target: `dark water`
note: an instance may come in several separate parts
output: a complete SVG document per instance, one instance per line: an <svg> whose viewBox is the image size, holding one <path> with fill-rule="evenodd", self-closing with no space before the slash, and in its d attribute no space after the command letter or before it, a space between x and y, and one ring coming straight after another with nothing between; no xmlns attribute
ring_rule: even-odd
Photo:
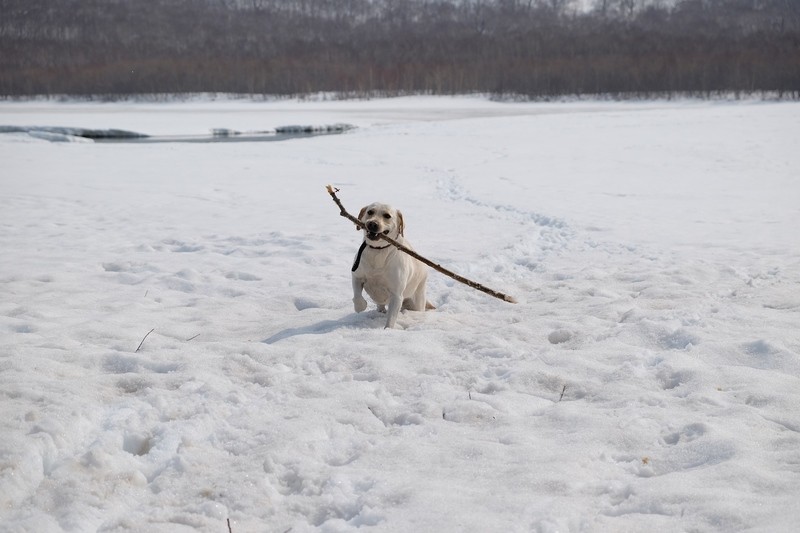
<svg viewBox="0 0 800 533"><path fill-rule="evenodd" d="M283 126L270 131L241 132L227 129L213 129L210 134L188 135L169 135L153 136L131 131L116 129L92 129L68 127L0 126L0 133L26 133L34 137L56 142L63 142L81 138L104 143L209 143L232 142L271 142L340 134L355 128L345 123L324 126Z"/></svg>

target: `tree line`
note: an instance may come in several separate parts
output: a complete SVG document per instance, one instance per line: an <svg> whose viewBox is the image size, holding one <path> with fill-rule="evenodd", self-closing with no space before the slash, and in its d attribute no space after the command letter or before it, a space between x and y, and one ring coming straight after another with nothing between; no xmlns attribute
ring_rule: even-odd
<svg viewBox="0 0 800 533"><path fill-rule="evenodd" d="M356 95L426 93L434 94L485 93L541 98L576 95L652 96L776 93L784 97L800 98L800 0L637 0L596 0L587 8L569 0L0 0L0 96L73 95L120 97L138 94L205 92L294 95L324 91Z"/></svg>

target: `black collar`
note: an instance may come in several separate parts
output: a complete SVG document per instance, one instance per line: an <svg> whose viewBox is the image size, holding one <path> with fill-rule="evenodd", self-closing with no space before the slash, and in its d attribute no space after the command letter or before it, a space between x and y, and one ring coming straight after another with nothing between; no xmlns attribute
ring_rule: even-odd
<svg viewBox="0 0 800 533"><path fill-rule="evenodd" d="M380 250L384 249L390 246L390 244L380 247L373 246L368 244L366 240L364 240L358 251L353 265L351 269L354 272L359 266L362 254L365 248L368 246L373 249Z"/></svg>

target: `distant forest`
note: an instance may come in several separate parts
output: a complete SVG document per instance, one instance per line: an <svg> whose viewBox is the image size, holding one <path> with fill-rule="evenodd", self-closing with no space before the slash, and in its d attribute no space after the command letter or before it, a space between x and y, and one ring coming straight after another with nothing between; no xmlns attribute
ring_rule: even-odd
<svg viewBox="0 0 800 533"><path fill-rule="evenodd" d="M8 97L30 95L81 95L113 98L133 95L207 92L288 95L327 92L356 95L428 93L433 94L482 93L539 98L601 94L628 97L772 93L787 98L800 98L800 0L591 0L589 5L578 5L575 0L0 0L0 95Z"/></svg>

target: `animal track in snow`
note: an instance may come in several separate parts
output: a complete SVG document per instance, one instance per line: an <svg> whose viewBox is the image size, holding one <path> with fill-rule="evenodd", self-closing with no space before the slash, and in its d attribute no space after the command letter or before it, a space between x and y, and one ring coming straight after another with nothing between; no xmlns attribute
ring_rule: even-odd
<svg viewBox="0 0 800 533"><path fill-rule="evenodd" d="M571 331L564 329L558 329L551 332L548 336L548 341L552 344L560 344L565 343L571 340L575 336Z"/></svg>
<svg viewBox="0 0 800 533"><path fill-rule="evenodd" d="M495 240L490 250L486 251L483 259L488 262L493 274L486 278L495 278L501 283L514 283L524 287L531 282L531 272L537 273L541 271L550 253L565 250L575 237L575 232L564 220L533 211L506 204L494 203L479 198L471 194L453 177L439 179L437 185L438 195L446 201L452 202L464 212L459 217L476 215L487 221L482 228L485 234L477 235L473 238L490 238ZM474 262L469 268L475 268Z"/></svg>
<svg viewBox="0 0 800 533"><path fill-rule="evenodd" d="M169 239L167 240L161 241L168 247L169 251L179 253L190 253L197 252L201 251L205 249L204 245L198 243L194 243L186 242L174 239Z"/></svg>
<svg viewBox="0 0 800 533"><path fill-rule="evenodd" d="M659 369L655 377L658 382L664 390L672 390L677 388L695 378L695 372L691 370L676 370L667 365L664 367Z"/></svg>
<svg viewBox="0 0 800 533"><path fill-rule="evenodd" d="M437 184L439 195L446 199L468 203L478 207L492 209L502 214L506 214L536 225L560 229L567 229L568 227L565 221L557 218L530 211L526 211L509 205L494 204L480 200L469 194L461 185L457 184L454 178L440 179Z"/></svg>
<svg viewBox="0 0 800 533"><path fill-rule="evenodd" d="M232 271L225 274L225 278L232 280L243 281L260 281L263 279L256 275L245 272L236 271Z"/></svg>
<svg viewBox="0 0 800 533"><path fill-rule="evenodd" d="M662 440L667 444L671 446L677 445L680 442L690 442L705 435L708 430L707 426L701 423L695 423L685 426L678 431L677 431L662 435Z"/></svg>

